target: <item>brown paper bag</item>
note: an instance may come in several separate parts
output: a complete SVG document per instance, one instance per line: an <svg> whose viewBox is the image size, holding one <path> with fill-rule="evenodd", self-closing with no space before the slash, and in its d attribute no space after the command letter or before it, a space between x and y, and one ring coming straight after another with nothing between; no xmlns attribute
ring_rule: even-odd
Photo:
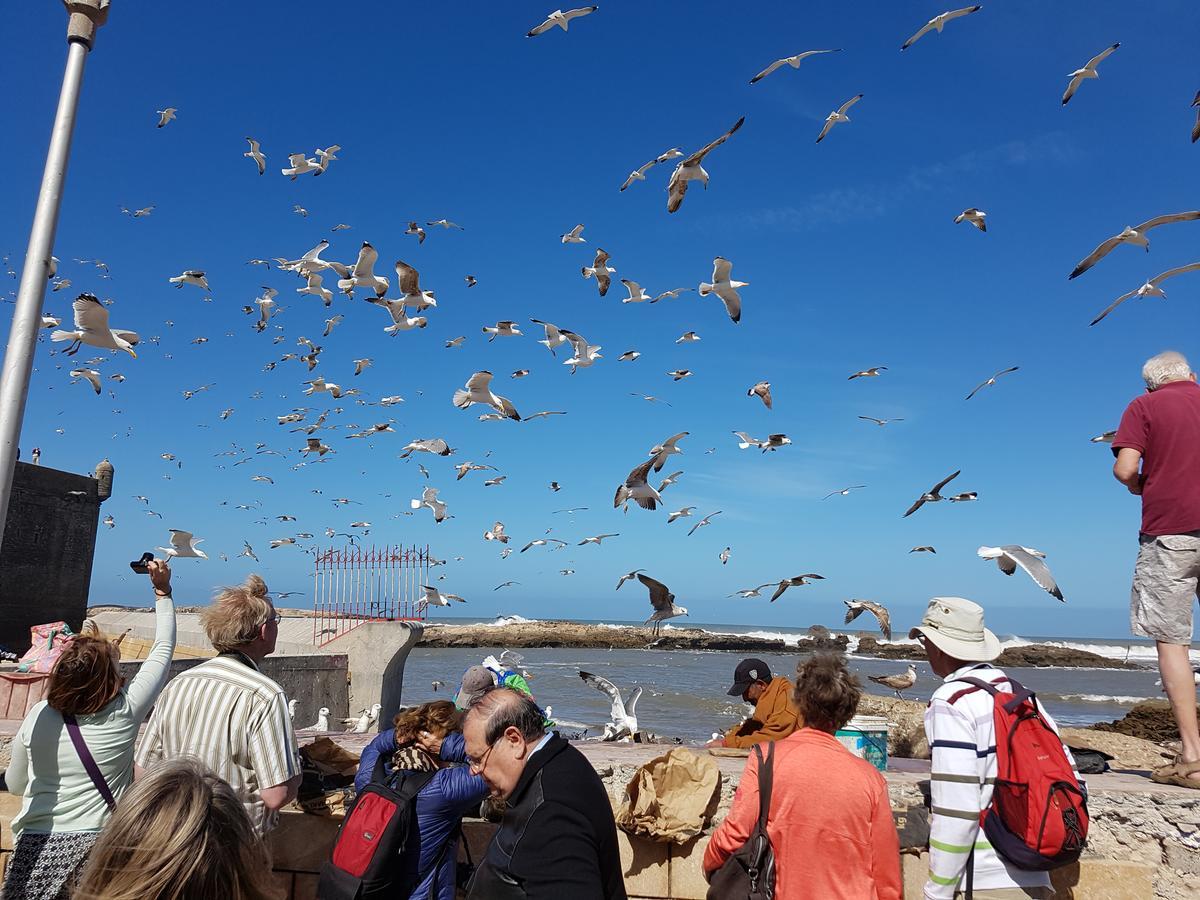
<svg viewBox="0 0 1200 900"><path fill-rule="evenodd" d="M717 766L711 758L678 747L640 767L627 786L626 794L615 814L617 825L629 834L660 842L685 843L703 831L715 814L720 799L720 774Z"/></svg>

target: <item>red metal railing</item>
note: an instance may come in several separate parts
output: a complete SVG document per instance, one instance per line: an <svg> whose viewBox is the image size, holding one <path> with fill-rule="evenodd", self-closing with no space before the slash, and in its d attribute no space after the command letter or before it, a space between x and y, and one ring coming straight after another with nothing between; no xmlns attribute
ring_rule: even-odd
<svg viewBox="0 0 1200 900"><path fill-rule="evenodd" d="M423 549L414 545L406 549L400 546L331 548L316 554L314 574L314 592L313 641L318 646L322 646L362 624L371 621L425 621L428 607L423 600L422 585L428 583L431 556L427 544Z"/></svg>

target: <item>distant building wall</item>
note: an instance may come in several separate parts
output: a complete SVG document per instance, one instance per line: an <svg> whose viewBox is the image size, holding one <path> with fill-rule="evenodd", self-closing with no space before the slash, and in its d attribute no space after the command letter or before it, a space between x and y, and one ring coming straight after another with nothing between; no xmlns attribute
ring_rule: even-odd
<svg viewBox="0 0 1200 900"><path fill-rule="evenodd" d="M98 483L93 477L17 462L11 502L0 550L0 643L20 654L28 649L30 626L63 619L75 630L81 627L87 604L101 500L98 493Z"/></svg>

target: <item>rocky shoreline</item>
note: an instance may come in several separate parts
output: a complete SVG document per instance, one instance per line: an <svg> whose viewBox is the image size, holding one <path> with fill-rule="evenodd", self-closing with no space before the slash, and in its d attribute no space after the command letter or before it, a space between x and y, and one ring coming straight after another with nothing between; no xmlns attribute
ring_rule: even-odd
<svg viewBox="0 0 1200 900"><path fill-rule="evenodd" d="M449 625L437 623L428 625L418 646L440 648L511 648L651 649L662 650L755 652L764 653L808 653L820 651L845 651L849 644L848 637L830 635L822 629L796 643L737 634L716 634L693 628L670 628L655 639L649 628L611 627L564 621L537 621L497 625ZM1006 649L997 663L1003 667L1139 668L1134 665L1086 651L1045 645L1031 645ZM882 644L872 637L861 637L855 655L878 658L919 661L926 658L919 646Z"/></svg>

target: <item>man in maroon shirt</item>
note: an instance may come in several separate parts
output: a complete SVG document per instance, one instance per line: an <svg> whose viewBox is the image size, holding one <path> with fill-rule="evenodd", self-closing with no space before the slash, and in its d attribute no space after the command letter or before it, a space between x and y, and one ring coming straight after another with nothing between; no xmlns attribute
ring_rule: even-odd
<svg viewBox="0 0 1200 900"><path fill-rule="evenodd" d="M1155 639L1163 685L1169 697L1182 740L1182 752L1173 764L1154 771L1153 780L1200 788L1200 730L1197 723L1196 692L1189 654L1193 633L1193 612L1200 580L1200 386L1184 355L1169 350L1147 360L1142 372L1148 391L1128 404L1111 447L1116 457L1113 474L1131 493L1142 496L1142 521L1131 598L1131 626L1134 633Z"/></svg>

